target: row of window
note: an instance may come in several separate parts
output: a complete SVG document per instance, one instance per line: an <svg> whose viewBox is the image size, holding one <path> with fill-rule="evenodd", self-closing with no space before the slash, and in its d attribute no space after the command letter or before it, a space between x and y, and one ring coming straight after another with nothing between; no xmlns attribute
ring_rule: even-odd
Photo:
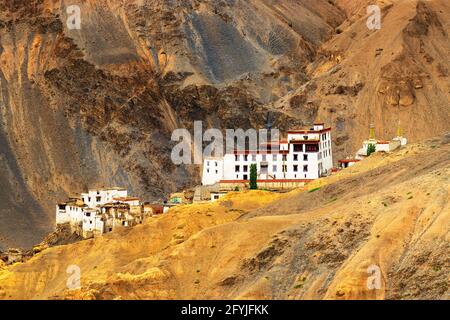
<svg viewBox="0 0 450 320"><path fill-rule="evenodd" d="M99 196L97 197L96 198L96 202L101 202L101 197ZM91 202L91 197L88 197L88 202Z"/></svg>
<svg viewBox="0 0 450 320"><path fill-rule="evenodd" d="M331 142L329 141L324 141L326 142L322 142L321 147L322 145L322 149L330 148L331 146Z"/></svg>
<svg viewBox="0 0 450 320"><path fill-rule="evenodd" d="M218 162L216 161L214 161L214 166L217 167L218 167ZM207 167L211 166L210 165L210 161L207 161Z"/></svg>
<svg viewBox="0 0 450 320"><path fill-rule="evenodd" d="M327 135L329 135L329 133L323 133L322 136L322 140L326 140L327 139Z"/></svg>
<svg viewBox="0 0 450 320"><path fill-rule="evenodd" d="M279 155L275 154L271 156L273 161L278 161L278 156ZM293 157L293 161L299 161L299 156L298 154L294 154ZM249 161L249 157L248 155L244 155L243 157L243 161L245 162ZM241 156L239 155L235 155L235 161L241 161ZM308 161L308 157L309 158L307 154L304 154L303 157L303 161ZM267 161L267 155L262 155L262 160L263 162ZM287 161L287 155L282 155L282 161ZM256 160L256 155L251 155L252 161L255 162Z"/></svg>
<svg viewBox="0 0 450 320"><path fill-rule="evenodd" d="M242 172L246 173L249 172L249 166L245 165L243 166L242 167ZM299 165L294 165L292 166L293 172L299 172ZM235 171L236 173L241 172L241 167L240 165L236 165L235 167ZM272 168L272 172L274 173L278 172L278 167L277 165L273 165ZM287 169L288 166L286 165L282 165L281 168L282 171L280 172L287 172L288 168ZM307 172L309 171L309 167L308 165L304 165L303 168L303 172ZM262 173L267 173L267 169L265 170L261 169Z"/></svg>
<svg viewBox="0 0 450 320"><path fill-rule="evenodd" d="M304 149L303 144L294 144L293 149L293 151L298 153L303 152L318 152L319 150L319 145L317 144L306 144Z"/></svg>
<svg viewBox="0 0 450 320"><path fill-rule="evenodd" d="M251 160L252 162L256 162L257 160L257 156L255 155L235 155L235 161L242 161L246 162ZM318 146L316 145L309 145L311 146L307 146L306 151L309 152L317 152L318 150ZM294 152L303 152L303 148L302 145L294 145ZM219 165L217 161L215 161L212 163L209 161L206 162L207 167L213 166L216 167ZM297 154L293 154L293 161L298 161L299 159L299 155ZM273 154L272 157L273 161L277 161L279 156L278 154ZM267 161L268 157L265 153L263 156L262 154L262 161ZM308 154L304 154L303 157L303 161L308 161ZM285 155L281 155L282 157L282 161L287 161L287 155L283 154ZM325 154L329 154L328 152Z"/></svg>
<svg viewBox="0 0 450 320"><path fill-rule="evenodd" d="M243 180L249 180L249 176L248 174L244 174L242 177ZM296 173L294 176L295 179L300 178ZM273 174L273 178L276 179L277 179L277 175L275 174ZM307 174L304 174L304 178L307 179ZM239 180L239 175L236 175L236 179Z"/></svg>

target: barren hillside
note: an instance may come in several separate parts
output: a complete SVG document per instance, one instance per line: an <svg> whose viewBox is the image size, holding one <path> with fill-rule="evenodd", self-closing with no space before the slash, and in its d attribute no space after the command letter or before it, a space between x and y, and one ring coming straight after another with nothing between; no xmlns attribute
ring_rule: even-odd
<svg viewBox="0 0 450 320"><path fill-rule="evenodd" d="M195 185L199 180L198 167L175 167L170 160L171 134L175 128L192 127L194 120L203 120L206 126L224 128L241 128L260 127L265 124L267 111L264 102L271 98L266 88L285 91L289 83L293 88L303 81L303 74L292 72L311 59L309 51L320 46L345 18L339 10L324 0L312 4L307 1L282 1L276 4L270 1L84 1L81 6L81 30L68 30L66 3L47 0L1 0L0 5L0 103L1 109L0 148L2 160L0 170L0 196L2 200L0 232L0 246L32 246L52 227L54 202L71 194L94 186L117 185L129 188L130 193L149 199L156 199L182 187ZM282 113L274 113L273 119L282 126L290 124ZM289 82L279 82L288 73ZM246 80L254 74L257 80Z"/></svg>
<svg viewBox="0 0 450 320"><path fill-rule="evenodd" d="M182 206L155 220L148 220L145 225L75 244L47 249L25 263L3 268L0 272L0 298L155 299L208 299L212 298L279 299L448 299L450 187L450 133L443 137L408 147L390 155L378 154L334 176L319 180L307 190L299 190L284 194L274 194L263 191L230 194L218 202L210 204ZM68 265L78 265L81 269L82 290L70 291L66 289ZM375 265L381 269L382 289L372 290L367 289L368 267Z"/></svg>
<svg viewBox="0 0 450 320"><path fill-rule="evenodd" d="M52 228L54 203L69 194L100 185L119 185L146 199L157 199L172 191L197 184L199 180L199 168L174 166L170 160L171 130L182 127L191 128L194 120L204 120L205 127L232 128L261 128L268 120L281 129L307 124L319 118L334 128L335 160L352 153L358 148L370 122L375 123L379 138L391 138L399 119L410 141L419 141L448 131L450 120L449 93L449 5L447 0L403 0L378 1L383 13L382 30L367 30L366 6L370 1L324 0L200 0L178 1L156 0L86 0L81 5L81 30L67 29L67 2L47 0L0 0L0 158L0 198L1 202L0 246L29 246L37 242Z"/></svg>

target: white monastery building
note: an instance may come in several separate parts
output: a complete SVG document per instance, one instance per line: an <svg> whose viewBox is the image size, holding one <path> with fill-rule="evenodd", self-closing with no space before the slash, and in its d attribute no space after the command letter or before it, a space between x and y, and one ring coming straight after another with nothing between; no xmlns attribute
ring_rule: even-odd
<svg viewBox="0 0 450 320"><path fill-rule="evenodd" d="M333 166L332 151L331 128L326 128L324 123L316 123L312 128L288 131L286 139L280 141L268 143L264 150L249 150L241 151L235 150L233 153L225 154L223 158L219 158L215 157L205 158L203 166L202 184L205 186L212 185L219 183L246 183L250 178L250 167L253 163L257 165L258 182L307 182L321 177L330 173Z"/></svg>

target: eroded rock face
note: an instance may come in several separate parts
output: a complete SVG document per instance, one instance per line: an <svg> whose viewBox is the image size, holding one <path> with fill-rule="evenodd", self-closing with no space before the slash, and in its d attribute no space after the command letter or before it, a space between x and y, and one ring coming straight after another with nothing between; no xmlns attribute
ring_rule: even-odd
<svg viewBox="0 0 450 320"><path fill-rule="evenodd" d="M445 22L448 13L446 1L395 3L384 10L386 27L377 32L368 32L364 20L344 15L366 8L360 3L317 1L207 1L203 0L177 1L154 0L126 1L88 0L81 4L81 30L68 30L66 5L50 1L0 0L0 58L1 154L4 161L0 170L3 188L0 192L5 204L0 216L18 227L0 226L0 243L30 246L51 228L55 201L90 187L105 185L121 185L145 199L158 199L169 192L199 183L199 169L194 166L175 166L170 159L172 131L177 128L192 128L194 120L203 120L204 127L233 128L262 128L270 114L271 122L281 130L307 124L319 118L336 128L334 156L336 160L354 152L366 136L369 123L374 122L381 138L391 138L400 117L406 135L412 141L435 135L448 128L450 120L448 100L448 40ZM393 11L399 13L399 19L390 19ZM414 131L413 124L424 129ZM418 117L418 113L426 113L427 117Z"/></svg>
<svg viewBox="0 0 450 320"><path fill-rule="evenodd" d="M170 140L172 131L177 128L191 129L195 120L204 120L204 127L235 128L261 128L265 123L268 110L264 103L273 98L265 89L273 87L274 97L304 81L288 67L296 59L306 62L302 57L306 49L309 56L329 35L329 31L342 20L342 14L325 0L313 5L287 3L280 16L274 5L212 1L130 1L125 3L106 1L86 1L81 4L81 30L68 30L66 6L45 0L36 1L2 0L0 4L0 55L1 155L4 160L0 171L3 188L0 195L4 200L0 219L11 222L0 226L0 244L26 246L37 243L52 226L55 202L71 193L79 192L89 187L105 185L121 185L134 194L149 200L163 197L169 192L199 183L199 169L194 166L175 166L170 159L171 148L175 143ZM274 123L285 129L290 117L278 111L270 111ZM295 15L293 11L302 8L314 16L314 22ZM261 10L259 14L254 14L258 6Z"/></svg>

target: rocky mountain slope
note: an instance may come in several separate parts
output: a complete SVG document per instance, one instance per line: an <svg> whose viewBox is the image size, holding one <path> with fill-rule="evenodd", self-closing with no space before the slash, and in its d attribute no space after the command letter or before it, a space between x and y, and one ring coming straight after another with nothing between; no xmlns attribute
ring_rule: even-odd
<svg viewBox="0 0 450 320"><path fill-rule="evenodd" d="M176 127L192 128L193 120L204 120L205 127L234 128L262 128L268 120L281 129L307 124L318 118L335 127L334 144L336 158L353 153L365 135L370 122L376 123L379 137L391 138L399 118L410 141L417 141L447 131L450 118L448 77L449 27L449 4L446 0L423 1L416 0L378 1L383 10L383 28L371 31L365 26L367 1L289 0L270 1L208 0L173 1L159 0L86 0L81 5L81 30L68 30L67 2L46 0L0 0L0 155L2 159L0 170L0 220L8 222L0 224L0 246L29 246L38 242L52 226L54 203L68 194L103 185L120 185L147 199L156 199L171 191L195 184L199 179L199 168L174 166L170 160L171 133Z"/></svg>
<svg viewBox="0 0 450 320"><path fill-rule="evenodd" d="M12 222L0 225L1 244L28 246L37 242L52 225L54 203L68 194L101 185L119 185L128 188L130 192L148 199L161 197L171 191L199 182L198 168L174 166L170 160L171 134L175 128L192 127L194 120L203 120L205 125L222 128L259 127L264 124L267 112L264 102L268 100L265 88L271 85L285 91L286 87L270 74L283 67L293 69L299 67L290 63L296 59L304 61L305 52L320 45L343 19L341 12L325 0L314 4L288 1L280 9L269 2L219 1L85 1L81 6L81 30L69 30L67 26L67 3L41 0L33 1L1 0L0 15L1 145L3 157L1 175L3 205L0 212L2 221ZM301 76L292 74L293 88L302 81ZM273 117L282 125L287 117L279 113ZM251 72L259 78L253 82L245 79ZM296 11L305 11L305 16L293 16ZM252 87L247 90L242 83Z"/></svg>
<svg viewBox="0 0 450 320"><path fill-rule="evenodd" d="M0 269L0 299L62 299L224 299L448 299L450 187L450 133L446 136L408 147L390 155L377 154L362 162L333 176L319 180L307 189L281 194L259 191L230 194L216 203L181 206L158 218L147 220L145 224L95 239L48 249L38 254L29 261ZM79 266L81 271L81 289L69 291L66 286L69 275L66 271L70 265ZM370 290L367 286L370 266L380 269L380 289Z"/></svg>

